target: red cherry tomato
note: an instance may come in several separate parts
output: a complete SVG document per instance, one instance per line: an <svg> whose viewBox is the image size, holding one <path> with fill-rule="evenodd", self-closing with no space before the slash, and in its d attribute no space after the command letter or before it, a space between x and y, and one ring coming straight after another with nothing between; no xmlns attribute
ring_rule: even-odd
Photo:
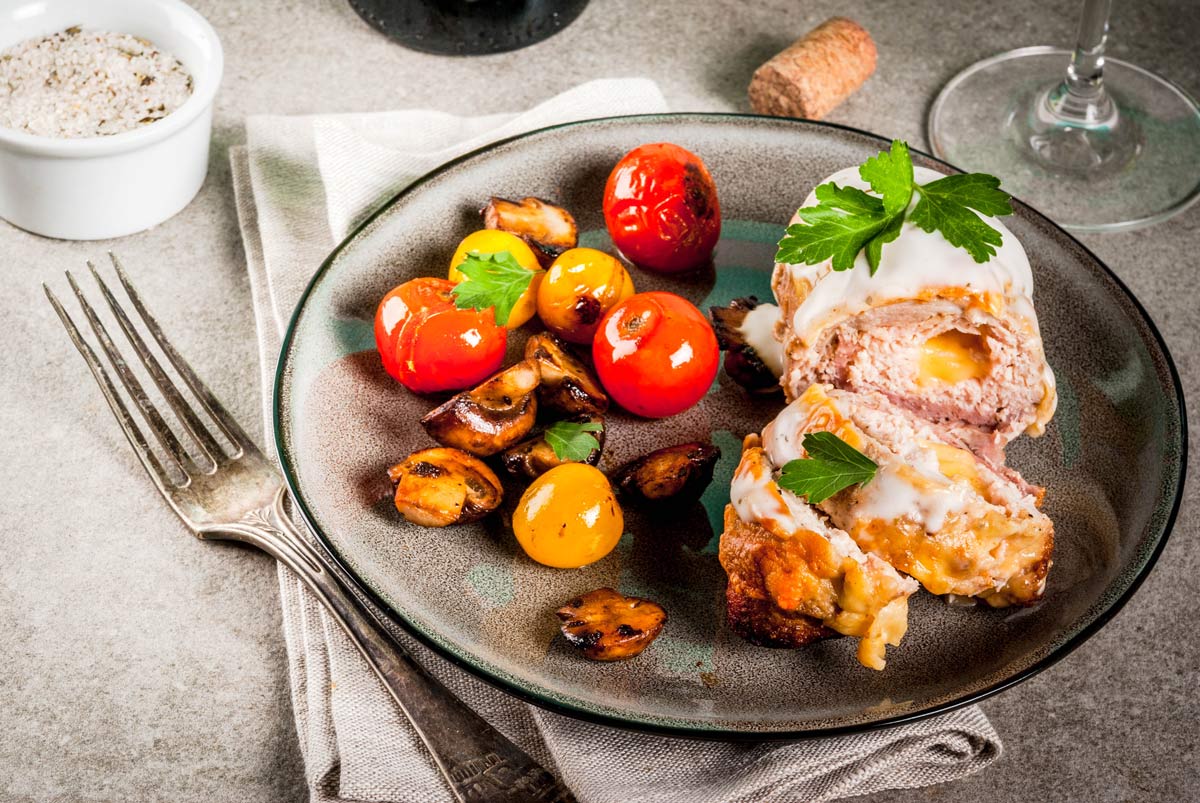
<svg viewBox="0 0 1200 803"><path fill-rule="evenodd" d="M403 326L417 314L429 308L453 306L452 290L455 283L443 279L422 277L408 281L394 288L384 296L377 308L374 323L376 345L383 365L388 374L399 380L396 357L396 341Z"/></svg>
<svg viewBox="0 0 1200 803"><path fill-rule="evenodd" d="M411 280L393 289L381 301L376 313L374 327L376 343L384 369L413 392L426 393L464 388L476 384L500 370L507 343L506 329L495 324L493 311L460 310L455 308L452 292L454 282L429 276Z"/></svg>
<svg viewBox="0 0 1200 803"><path fill-rule="evenodd" d="M482 311L450 307L431 307L418 313L400 331L396 344L397 378L413 392L424 393L462 389L476 385L499 371L505 355L507 343L507 329L496 324L492 307Z"/></svg>
<svg viewBox="0 0 1200 803"><path fill-rule="evenodd" d="M613 308L602 321L593 340L593 357L598 376L612 398L625 409L644 417L659 418L675 414L689 408L705 395L717 373L720 353L716 337L708 320L694 305L677 295L664 292L648 292L634 295Z"/></svg>
<svg viewBox="0 0 1200 803"><path fill-rule="evenodd" d="M720 234L721 218L715 183L700 158L683 148L669 143L641 145L621 159L608 178L604 194L603 209L607 228L614 243L628 259L644 269L667 273L699 268L709 261Z"/></svg>

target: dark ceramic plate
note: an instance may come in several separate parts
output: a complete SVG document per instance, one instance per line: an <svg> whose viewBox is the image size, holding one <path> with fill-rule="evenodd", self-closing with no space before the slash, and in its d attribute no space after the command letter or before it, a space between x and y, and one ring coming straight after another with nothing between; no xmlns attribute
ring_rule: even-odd
<svg viewBox="0 0 1200 803"><path fill-rule="evenodd" d="M881 673L860 667L848 638L791 651L751 647L725 628L723 609L724 576L716 557L721 515L742 436L771 420L779 403L749 398L722 374L698 406L663 422L612 415L604 465L613 466L657 446L711 436L724 452L714 481L696 508L667 521L627 511L627 533L611 556L581 570L552 570L528 560L500 520L440 530L406 524L391 506L384 468L431 442L416 422L435 402L412 395L384 374L373 349L372 318L376 302L390 287L418 275L443 275L456 242L479 224L478 208L489 195L555 198L578 216L585 245L606 246L600 202L605 177L622 154L643 142L673 141L701 155L717 181L725 222L714 276L682 282L634 270L637 289L672 289L704 307L750 293L768 299L774 242L811 186L839 168L861 162L888 144L873 135L837 127L780 119L717 115L665 115L598 120L547 129L491 146L440 168L394 199L335 251L317 273L296 311L284 344L276 390L276 436L284 469L304 517L363 587L425 643L485 679L528 700L567 714L638 729L718 738L798 737L861 729L915 719L974 701L1020 681L1060 658L1104 624L1139 585L1164 544L1179 502L1186 448L1182 394L1173 364L1153 323L1119 280L1079 243L1038 213L1020 204L1007 224L1028 250L1037 278L1036 302L1062 402L1046 436L1012 444L1010 462L1048 489L1045 508L1056 524L1056 549L1045 601L1031 609L957 609L923 592L912 599L909 633ZM618 664L589 663L561 640L553 611L562 601L604 584L661 602L671 614L666 632L639 658ZM945 168L930 157L914 154L916 163Z"/></svg>

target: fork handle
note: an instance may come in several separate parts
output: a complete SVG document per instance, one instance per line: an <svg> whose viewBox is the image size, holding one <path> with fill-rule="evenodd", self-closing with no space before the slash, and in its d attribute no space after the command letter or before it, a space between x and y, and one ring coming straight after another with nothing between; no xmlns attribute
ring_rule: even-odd
<svg viewBox="0 0 1200 803"><path fill-rule="evenodd" d="M270 505L247 514L242 521L205 535L231 538L259 547L296 573L344 630L421 737L457 799L465 803L514 803L533 800L542 803L575 803L575 798L553 775L474 712L388 637L372 614L368 614L335 576L327 558L310 543L283 508L287 492L281 488Z"/></svg>

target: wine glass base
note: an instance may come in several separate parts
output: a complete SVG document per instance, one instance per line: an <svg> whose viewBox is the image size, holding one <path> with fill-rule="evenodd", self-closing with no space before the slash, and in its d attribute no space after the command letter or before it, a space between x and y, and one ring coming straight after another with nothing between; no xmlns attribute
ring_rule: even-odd
<svg viewBox="0 0 1200 803"><path fill-rule="evenodd" d="M437 55L470 56L508 52L537 43L559 32L581 14L589 0L491 0L485 3L474 0L349 0L351 6L369 25L410 49Z"/></svg>
<svg viewBox="0 0 1200 803"><path fill-rule="evenodd" d="M968 67L945 86L932 105L927 131L933 154L964 170L999 176L1004 189L1075 232L1127 230L1160 222L1183 210L1200 197L1200 109L1190 96L1172 83L1134 65L1114 59L1105 60L1104 84L1116 105L1117 119L1088 125L1067 125L1045 116L1046 95L1062 82L1071 53L1053 47L1030 47L1002 53Z"/></svg>

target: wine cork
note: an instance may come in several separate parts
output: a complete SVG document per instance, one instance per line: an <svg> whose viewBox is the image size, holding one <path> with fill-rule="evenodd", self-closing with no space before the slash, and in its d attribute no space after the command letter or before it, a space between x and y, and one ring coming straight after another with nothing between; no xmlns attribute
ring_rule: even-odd
<svg viewBox="0 0 1200 803"><path fill-rule="evenodd" d="M877 54L875 44L866 30L853 20L833 16L757 69L749 86L750 103L756 113L776 116L820 119L861 86L875 70Z"/></svg>

